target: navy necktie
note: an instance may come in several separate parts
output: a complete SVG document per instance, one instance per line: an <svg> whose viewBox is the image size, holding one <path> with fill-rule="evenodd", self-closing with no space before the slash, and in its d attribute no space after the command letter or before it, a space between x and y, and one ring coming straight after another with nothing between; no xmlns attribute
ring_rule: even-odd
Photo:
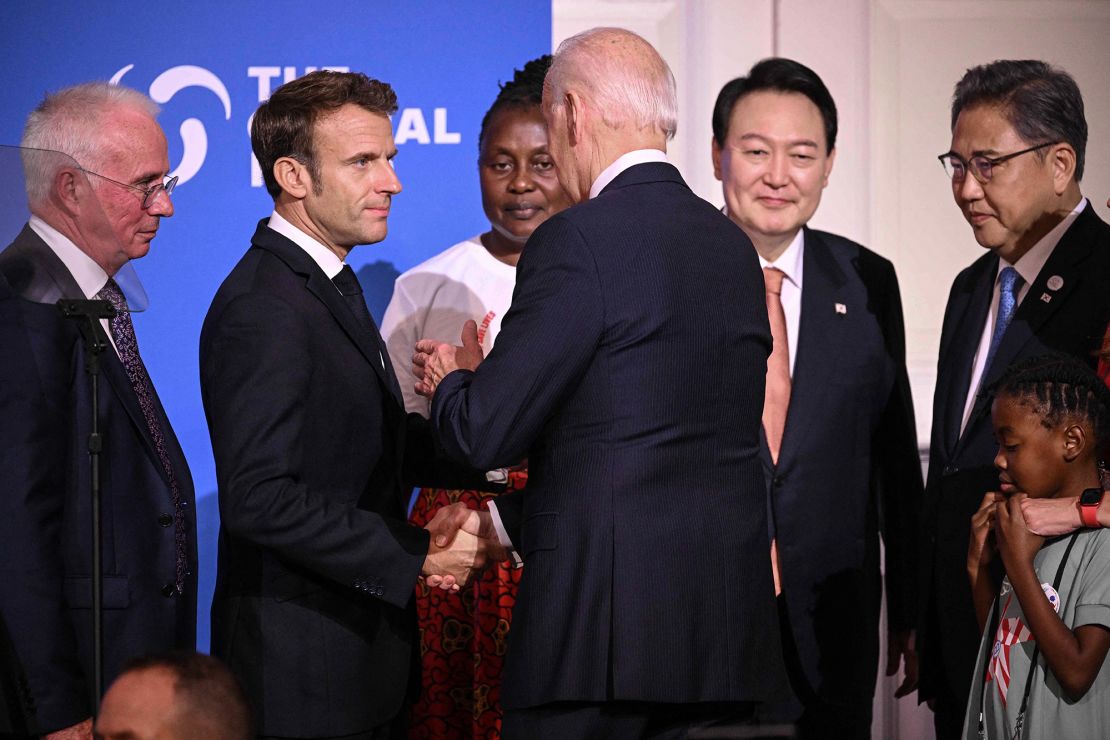
<svg viewBox="0 0 1110 740"><path fill-rule="evenodd" d="M152 384L138 351L137 342L126 301L115 279L109 279L105 286L96 296L101 299L110 301L116 310L116 315L110 322L110 330L120 359L138 401L159 461L169 483L174 514L175 554L175 589L178 594L183 594L187 572L187 544L184 506L175 473L168 456L164 430L157 415Z"/></svg>
<svg viewBox="0 0 1110 740"><path fill-rule="evenodd" d="M379 359L389 381L390 388L397 398L401 397L400 387L392 368L391 364L386 361L386 348L380 336L378 328L371 315L365 302L362 288L356 274L350 266L345 264L340 272L331 280L343 296L345 301L355 316L373 335L379 354Z"/></svg>
<svg viewBox="0 0 1110 740"><path fill-rule="evenodd" d="M1023 284L1023 280L1015 268L1007 266L1000 272L999 279L1000 290L998 311L994 328L983 373L984 380L988 376L992 363L1005 332L1009 325L1017 308L1018 294Z"/></svg>

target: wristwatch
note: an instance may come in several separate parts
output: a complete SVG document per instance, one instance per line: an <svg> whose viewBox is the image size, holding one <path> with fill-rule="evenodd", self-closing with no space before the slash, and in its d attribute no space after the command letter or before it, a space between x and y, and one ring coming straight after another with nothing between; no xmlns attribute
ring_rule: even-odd
<svg viewBox="0 0 1110 740"><path fill-rule="evenodd" d="M1103 488L1091 488L1084 490L1080 496L1079 503L1080 515L1084 526L1090 528L1098 528L1102 526L1099 522L1097 516L1097 512L1103 496Z"/></svg>

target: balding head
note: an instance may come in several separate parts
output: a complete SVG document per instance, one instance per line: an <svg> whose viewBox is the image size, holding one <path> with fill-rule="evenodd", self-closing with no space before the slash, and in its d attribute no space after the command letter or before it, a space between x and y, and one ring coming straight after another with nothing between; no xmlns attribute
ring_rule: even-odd
<svg viewBox="0 0 1110 740"><path fill-rule="evenodd" d="M668 66L652 46L635 33L620 28L594 28L562 41L555 54L544 84L543 107L548 123L551 148L559 169L560 180L575 201L584 200L593 181L602 170L623 154L638 149L665 149L667 140L673 137L677 127L677 98L674 78Z"/></svg>
<svg viewBox="0 0 1110 740"><path fill-rule="evenodd" d="M249 710L243 693L233 675L219 660L199 653L175 652L133 660L105 694L95 728L97 740L186 740L192 738L205 738L209 740L250 740L253 736Z"/></svg>
<svg viewBox="0 0 1110 740"><path fill-rule="evenodd" d="M669 141L677 130L677 106L675 81L670 69L654 48L641 37L627 30L616 28L595 28L570 37L561 43L555 55L546 80L552 106L560 106L568 90L575 90L598 108L606 125L614 129L645 130L661 134Z"/></svg>

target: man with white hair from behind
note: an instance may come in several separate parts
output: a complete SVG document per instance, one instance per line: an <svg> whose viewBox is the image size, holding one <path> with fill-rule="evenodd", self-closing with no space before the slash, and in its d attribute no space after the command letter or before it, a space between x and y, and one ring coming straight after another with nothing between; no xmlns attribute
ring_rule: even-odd
<svg viewBox="0 0 1110 740"><path fill-rule="evenodd" d="M624 29L598 28L567 39L558 49L544 84L543 108L560 180L576 206L552 217L533 233L519 261L516 291L496 345L483 360L472 321L463 331L463 347L421 340L415 360L420 392L432 397L431 418L448 453L483 470L529 458L529 488L497 498L490 512L470 512L463 529L486 535L493 532L526 564L509 640L503 693L505 738L684 738L692 729L745 720L783 684L759 449L766 360L771 346L761 273L751 243L722 213L692 193L664 153L676 127L676 90L669 68L647 41Z"/></svg>

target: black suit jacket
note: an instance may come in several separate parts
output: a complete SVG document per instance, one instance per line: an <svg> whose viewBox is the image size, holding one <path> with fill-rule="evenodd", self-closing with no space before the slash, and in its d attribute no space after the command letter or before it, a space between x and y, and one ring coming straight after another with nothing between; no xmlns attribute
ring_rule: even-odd
<svg viewBox="0 0 1110 740"><path fill-rule="evenodd" d="M495 347L476 372L452 372L437 389L431 413L447 451L483 469L529 458L528 490L498 498L497 508L525 563L511 631L501 698L506 707L518 708L565 700L671 702L758 700L770 697L783 682L770 568L765 495L759 461L759 434L769 337L762 277L749 240L722 214L690 192L673 165L649 162L624 170L598 197L554 216L536 230L521 256L515 293Z"/></svg>
<svg viewBox="0 0 1110 740"><path fill-rule="evenodd" d="M965 571L971 518L986 492L999 488L993 462L997 449L990 418L990 397L983 392L977 399L962 435L959 430L972 373L972 364L989 310L998 267L998 256L988 252L959 274L953 284L944 316L938 362L926 496L922 517L921 606L919 650L922 663L921 698L931 698L945 681L959 701L968 695L980 635ZM1089 202L1060 240L1020 304L980 385L987 389L1014 361L1054 351L1070 354L1094 367L1110 314L1110 227L1097 216ZM1050 289L1047 282L1054 275L1062 279L1062 288Z"/></svg>
<svg viewBox="0 0 1110 740"><path fill-rule="evenodd" d="M923 485L905 357L904 324L897 280L892 263L854 242L832 234L806 229L804 235L801 312L789 410L777 468L764 442L762 461L778 544L789 624L809 686L825 700L870 709L879 657L879 618L881 594L879 532L885 545L889 628L910 629L914 619L918 519Z"/></svg>
<svg viewBox="0 0 1110 740"><path fill-rule="evenodd" d="M0 514L0 543L4 550L0 588L3 616L27 675L36 723L43 733L65 727L90 716L93 708L91 587L90 476L88 449L92 394L84 370L83 342L52 306L36 305L22 308L28 350L3 363L5 375L0 406L4 419L3 510ZM170 490L136 397L118 357L110 350L102 352L99 415L104 444L100 467L102 499L105 687L118 673L126 659L145 653L176 648L191 649L195 645L196 563L193 484L183 454L156 395L155 406L165 431L167 451L184 501L189 538L189 575L184 596L163 595L174 582L176 559ZM63 263L36 234L27 227L0 256L0 269L15 292L39 304L63 297L84 297Z"/></svg>
<svg viewBox="0 0 1110 740"><path fill-rule="evenodd" d="M249 249L218 290L203 326L200 351L202 393L215 456L221 516L219 563L212 613L212 652L227 661L243 682L255 709L260 734L303 737L351 735L384 723L397 714L408 689L416 620L410 599L428 550L428 532L406 524L405 509L414 474L409 464L426 464L435 454L425 420L405 415L397 382L376 328L358 320L334 285L304 250L261 221ZM425 481L444 480L423 467Z"/></svg>

